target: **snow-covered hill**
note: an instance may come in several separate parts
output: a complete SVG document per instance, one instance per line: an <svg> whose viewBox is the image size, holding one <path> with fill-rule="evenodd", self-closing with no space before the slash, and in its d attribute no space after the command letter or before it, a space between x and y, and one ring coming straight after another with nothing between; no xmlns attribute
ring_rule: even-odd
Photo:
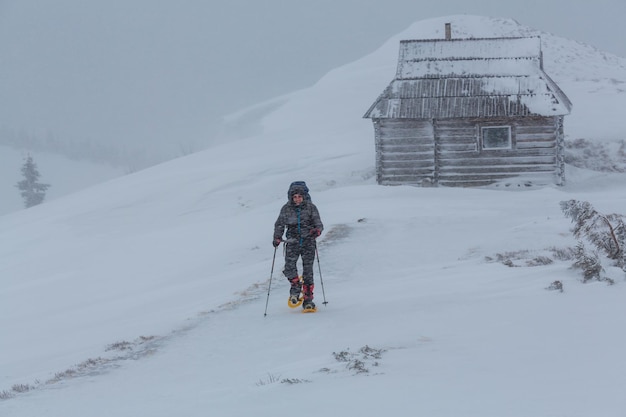
<svg viewBox="0 0 626 417"><path fill-rule="evenodd" d="M568 168L568 186L512 190L381 187L374 183L373 128L362 114L394 75L399 39L439 36L446 21L453 23L453 35L502 36L533 32L511 20L455 15L416 23L367 57L332 71L312 87L232 116L231 121L255 128L237 140L72 194L39 206L0 217L0 282L0 397L0 415L9 417L60 416L221 416L332 415L347 412L356 415L414 414L436 416L621 416L626 407L623 351L625 276L620 269L606 268L616 286L601 282L581 283L580 275L561 254L576 243L558 203L567 199L589 200L600 212L625 212L626 176ZM282 273L282 247L275 253L271 245L272 226L292 180L307 180L326 227L319 244L319 262L315 267L319 313L304 315L286 306L287 286ZM581 44L546 34L546 71L557 62L551 50L570 63L555 78L578 109L623 100L623 94L607 80L626 81L621 58L608 57ZM625 122L605 111L566 119L569 137L586 136L580 126L599 127L589 135L599 141L626 132ZM589 73L581 62L597 56L599 61ZM545 290L556 280L564 284L564 292ZM593 82L603 93L588 91Z"/></svg>
<svg viewBox="0 0 626 417"><path fill-rule="evenodd" d="M451 23L453 38L541 36L545 70L559 85L575 105L572 113L566 120L566 135L568 139L584 138L594 140L623 140L626 124L620 112L626 104L626 59L602 51L578 41L566 39L521 25L513 19L458 15L425 20L417 22L404 31L393 37L371 54L350 64L332 71L324 77L313 87L267 103L267 108L273 110L276 105L284 103L280 111L272 111L268 117L262 110L262 105L253 106L249 113L241 112L229 119L230 125L244 124L248 127L254 124L252 120L246 118L247 113L251 118L262 117L264 131L268 132L274 128L281 131L291 127L297 130L300 126L300 118L305 115L317 134L326 136L341 123L342 129L353 131L360 128L359 135L353 135L357 144L364 143L359 138L363 135L371 136L370 120L359 120L367 109L388 84L395 74L400 39L429 39L444 38L444 23Z"/></svg>

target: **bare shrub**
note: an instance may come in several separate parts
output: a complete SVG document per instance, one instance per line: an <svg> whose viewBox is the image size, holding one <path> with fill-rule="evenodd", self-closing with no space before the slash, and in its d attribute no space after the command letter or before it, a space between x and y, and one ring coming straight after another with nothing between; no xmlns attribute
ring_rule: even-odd
<svg viewBox="0 0 626 417"><path fill-rule="evenodd" d="M382 354L387 350L373 348L365 344L357 353L350 352L349 349L339 352L333 352L333 355L336 361L346 363L346 368L358 374L370 372L368 366L378 366L379 364L377 360L382 358Z"/></svg>
<svg viewBox="0 0 626 417"><path fill-rule="evenodd" d="M255 384L258 386L262 386L271 384L276 383L280 381L280 376L276 376L268 373L268 375L266 379L264 380L260 380Z"/></svg>
<svg viewBox="0 0 626 417"><path fill-rule="evenodd" d="M526 265L530 267L539 266L543 266L551 264L554 262L552 259L546 256L538 256L531 259L526 262Z"/></svg>
<svg viewBox="0 0 626 417"><path fill-rule="evenodd" d="M553 282L545 289L553 291L558 291L562 293L564 291L562 282L557 280Z"/></svg>
<svg viewBox="0 0 626 417"><path fill-rule="evenodd" d="M283 384L287 384L292 385L290 384L308 383L312 381L306 380L295 378L286 378L279 381Z"/></svg>
<svg viewBox="0 0 626 417"><path fill-rule="evenodd" d="M599 142L581 138L573 140L565 140L564 162L568 164L580 168L603 172L626 172L626 163L625 140L609 142L605 141Z"/></svg>
<svg viewBox="0 0 626 417"><path fill-rule="evenodd" d="M24 393L29 391L34 388L33 386L26 384L16 384L12 386L12 391L16 392L17 393Z"/></svg>
<svg viewBox="0 0 626 417"><path fill-rule="evenodd" d="M5 390L1 391L0 392L0 400L5 400L10 399L15 397L15 395L13 392Z"/></svg>
<svg viewBox="0 0 626 417"><path fill-rule="evenodd" d="M488 262L498 262L509 267L519 267L524 266L531 267L548 265L554 263L553 259L546 255L538 255L528 250L520 250L518 251L512 251L501 253L496 253L495 258L488 256L484 258Z"/></svg>
<svg viewBox="0 0 626 417"><path fill-rule="evenodd" d="M124 341L120 341L122 342L116 342L107 346L104 351L121 351L128 350L132 349L132 345L130 342Z"/></svg>

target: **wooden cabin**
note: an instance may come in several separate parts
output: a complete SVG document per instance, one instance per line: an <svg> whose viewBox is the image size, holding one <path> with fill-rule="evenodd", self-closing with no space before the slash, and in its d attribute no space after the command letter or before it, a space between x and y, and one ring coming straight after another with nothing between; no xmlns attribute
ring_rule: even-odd
<svg viewBox="0 0 626 417"><path fill-rule="evenodd" d="M550 184L564 184L564 141L563 118L571 111L571 102L543 69L540 37L472 39L450 39L448 26L445 39L401 41L396 76L363 117L373 120L375 136L377 181L381 185L480 186L497 183Z"/></svg>

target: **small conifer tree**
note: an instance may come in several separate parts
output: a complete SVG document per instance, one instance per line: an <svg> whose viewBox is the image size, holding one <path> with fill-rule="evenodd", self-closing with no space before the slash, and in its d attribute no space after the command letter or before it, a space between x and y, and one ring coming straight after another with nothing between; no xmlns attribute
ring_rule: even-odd
<svg viewBox="0 0 626 417"><path fill-rule="evenodd" d="M565 215L571 219L574 224L572 231L575 237L579 239L578 245L574 253L576 261L573 266L582 269L585 282L592 279L603 280L601 273L605 270L602 266L602 258L609 260L611 266L619 267L626 272L626 225L623 214L603 214L597 211L590 203L585 201L570 200L559 203ZM596 250L592 253L586 249L583 240L591 244Z"/></svg>
<svg viewBox="0 0 626 417"><path fill-rule="evenodd" d="M20 191L24 202L24 206L27 208L40 204L44 201L46 192L50 185L48 184L39 183L40 174L34 161L31 155L28 155L24 163L21 168L21 171L24 178L15 185Z"/></svg>

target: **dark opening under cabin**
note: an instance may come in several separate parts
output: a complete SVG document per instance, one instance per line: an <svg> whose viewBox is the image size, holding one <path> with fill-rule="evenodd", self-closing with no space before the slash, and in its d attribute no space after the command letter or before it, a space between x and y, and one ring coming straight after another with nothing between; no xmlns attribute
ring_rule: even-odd
<svg viewBox="0 0 626 417"><path fill-rule="evenodd" d="M446 27L446 39L401 41L396 76L363 116L372 119L375 135L377 182L382 185L461 186L482 186L515 179L517 183L562 185L564 181L564 116L571 112L571 102L558 86L543 70L541 39L537 37L463 39L449 39L450 29Z"/></svg>

